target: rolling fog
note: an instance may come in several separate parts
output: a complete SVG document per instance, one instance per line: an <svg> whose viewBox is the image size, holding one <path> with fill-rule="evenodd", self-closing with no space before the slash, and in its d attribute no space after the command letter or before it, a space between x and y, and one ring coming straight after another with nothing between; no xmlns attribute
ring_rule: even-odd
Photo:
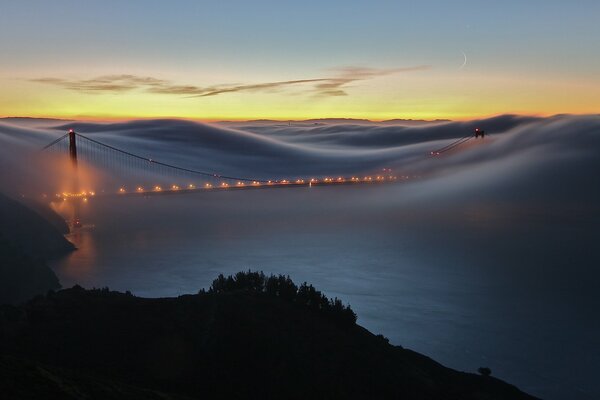
<svg viewBox="0 0 600 400"><path fill-rule="evenodd" d="M69 184L69 162L38 153L41 147L72 128L90 138L161 161L221 174L260 179L284 179L375 174L390 167L395 175L412 177L398 184L221 192L141 198L98 197L82 206L81 217L85 227L69 237L80 249L52 265L64 286L108 287L145 296L174 296L207 287L216 275L250 268L290 275L295 281L308 281L326 293L351 303L364 327L389 337L391 342L419 351L451 367L471 371L489 365L494 375L546 399L593 399L600 395L594 372L600 368L600 321L596 315L600 305L597 238L600 192L596 175L600 167L600 116L557 116L545 118L506 115L478 121L392 124L337 122L278 123L266 121L205 124L178 120L155 120L108 123L0 119L0 191L16 198L23 196L45 201ZM120 185L136 185L135 176L119 176L82 163L80 181L89 190L112 192ZM478 128L486 129L486 139L471 141L439 157L429 157L429 153Z"/></svg>

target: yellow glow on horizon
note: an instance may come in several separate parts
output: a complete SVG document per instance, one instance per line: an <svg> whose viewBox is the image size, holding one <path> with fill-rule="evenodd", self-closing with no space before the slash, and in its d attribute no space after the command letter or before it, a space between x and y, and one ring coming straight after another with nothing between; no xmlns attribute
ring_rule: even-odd
<svg viewBox="0 0 600 400"><path fill-rule="evenodd" d="M594 80L560 79L520 77L470 73L433 72L426 74L409 74L356 83L346 90L349 95L334 97L316 97L306 86L271 92L244 92L228 93L212 97L192 98L174 95L163 95L132 91L123 93L95 93L71 91L63 88L20 80L0 79L3 89L0 95L0 116L47 117L86 120L117 120L163 118L176 118L206 121L263 119L294 120L317 118L362 118L376 121L396 118L411 119L448 119L459 120L508 113L546 116L561 113L584 114L600 111L600 83Z"/></svg>

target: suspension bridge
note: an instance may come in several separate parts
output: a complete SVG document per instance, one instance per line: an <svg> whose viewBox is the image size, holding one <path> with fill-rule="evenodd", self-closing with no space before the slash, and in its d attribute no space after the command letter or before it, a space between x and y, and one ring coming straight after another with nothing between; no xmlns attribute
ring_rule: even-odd
<svg viewBox="0 0 600 400"><path fill-rule="evenodd" d="M225 175L178 165L143 156L83 135L71 129L65 134L43 147L42 151L57 157L68 155L70 161L71 175L70 190L55 194L57 200L80 199L87 202L90 197L101 196L144 196L230 190L278 188L389 183L407 180L409 176L395 176L390 169L384 169L377 174L367 175L316 177L307 178L301 177L286 179L262 179L249 177ZM82 164L104 172L106 176L116 177L127 184L115 185L114 188L97 191L89 188L83 189L85 182L81 182L78 171ZM473 133L453 141L445 146L430 152L429 156L436 157L452 150L472 139L484 136L484 131L476 129Z"/></svg>

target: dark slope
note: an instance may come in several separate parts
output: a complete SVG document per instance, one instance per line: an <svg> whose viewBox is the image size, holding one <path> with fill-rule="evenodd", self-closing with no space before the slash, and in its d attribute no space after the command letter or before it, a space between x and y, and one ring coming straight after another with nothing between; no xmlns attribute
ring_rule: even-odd
<svg viewBox="0 0 600 400"><path fill-rule="evenodd" d="M27 199L23 199L23 203L22 204L42 217L62 234L67 234L71 231L67 223L63 217L55 212L48 204Z"/></svg>
<svg viewBox="0 0 600 400"><path fill-rule="evenodd" d="M444 367L417 353L394 346L357 325L339 321L327 314L276 296L239 290L159 299L145 299L106 290L86 290L76 287L38 298L19 308L6 306L0 312L0 351L16 356L35 359L41 363L101 376L141 387L200 398L276 398L297 399L320 398L495 399L532 399L516 388L493 378L458 372Z"/></svg>
<svg viewBox="0 0 600 400"><path fill-rule="evenodd" d="M74 249L74 246L68 241L63 236L64 227L59 230L55 216L52 224L41 215L22 204L5 196L0 193L0 235L12 245L25 254L34 258L48 259L54 257L62 255ZM51 214L50 209L45 212Z"/></svg>
<svg viewBox="0 0 600 400"><path fill-rule="evenodd" d="M51 269L41 260L32 258L16 248L0 236L0 304L9 303L17 303L25 301L39 294L45 293L51 289L56 289L60 287L58 279Z"/></svg>
<svg viewBox="0 0 600 400"><path fill-rule="evenodd" d="M127 385L78 372L51 367L32 361L12 357L0 356L0 386L2 390L2 397L7 399L82 400L96 399L109 400L127 399L134 400L184 400L184 397L175 396Z"/></svg>
<svg viewBox="0 0 600 400"><path fill-rule="evenodd" d="M45 293L49 290L59 288L60 284L56 276L45 263L47 259L64 254L75 247L62 236L65 228L64 222L49 209L44 211L51 222L22 204L0 194L0 304L26 301L36 295Z"/></svg>

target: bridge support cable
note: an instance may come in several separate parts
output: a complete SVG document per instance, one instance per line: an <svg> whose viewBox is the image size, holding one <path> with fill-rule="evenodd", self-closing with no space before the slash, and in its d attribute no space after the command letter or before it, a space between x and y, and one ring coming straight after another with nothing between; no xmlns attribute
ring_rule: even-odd
<svg viewBox="0 0 600 400"><path fill-rule="evenodd" d="M145 157L107 144L78 133L72 132L64 135L45 146L42 150L62 151L65 142L69 142L68 150L71 155L78 152L80 158L95 165L101 164L103 168L109 171L115 176L123 175L124 170L129 176L139 178L143 176L148 177L144 181L149 181L157 176L173 179L190 181L194 177L202 177L202 184L213 185L220 181L231 181L230 184L241 184L239 182L268 183L268 180L224 175L193 169L159 161L149 157ZM76 136L77 147L74 146ZM190 182L188 186L195 186Z"/></svg>
<svg viewBox="0 0 600 400"><path fill-rule="evenodd" d="M69 135L69 133L66 134L56 139L45 146L40 150L43 151L55 146L56 145L60 142L67 138Z"/></svg>
<svg viewBox="0 0 600 400"><path fill-rule="evenodd" d="M436 150L430 152L430 155L439 155L453 149L474 138L474 134L470 134L454 141L447 145L443 147Z"/></svg>

